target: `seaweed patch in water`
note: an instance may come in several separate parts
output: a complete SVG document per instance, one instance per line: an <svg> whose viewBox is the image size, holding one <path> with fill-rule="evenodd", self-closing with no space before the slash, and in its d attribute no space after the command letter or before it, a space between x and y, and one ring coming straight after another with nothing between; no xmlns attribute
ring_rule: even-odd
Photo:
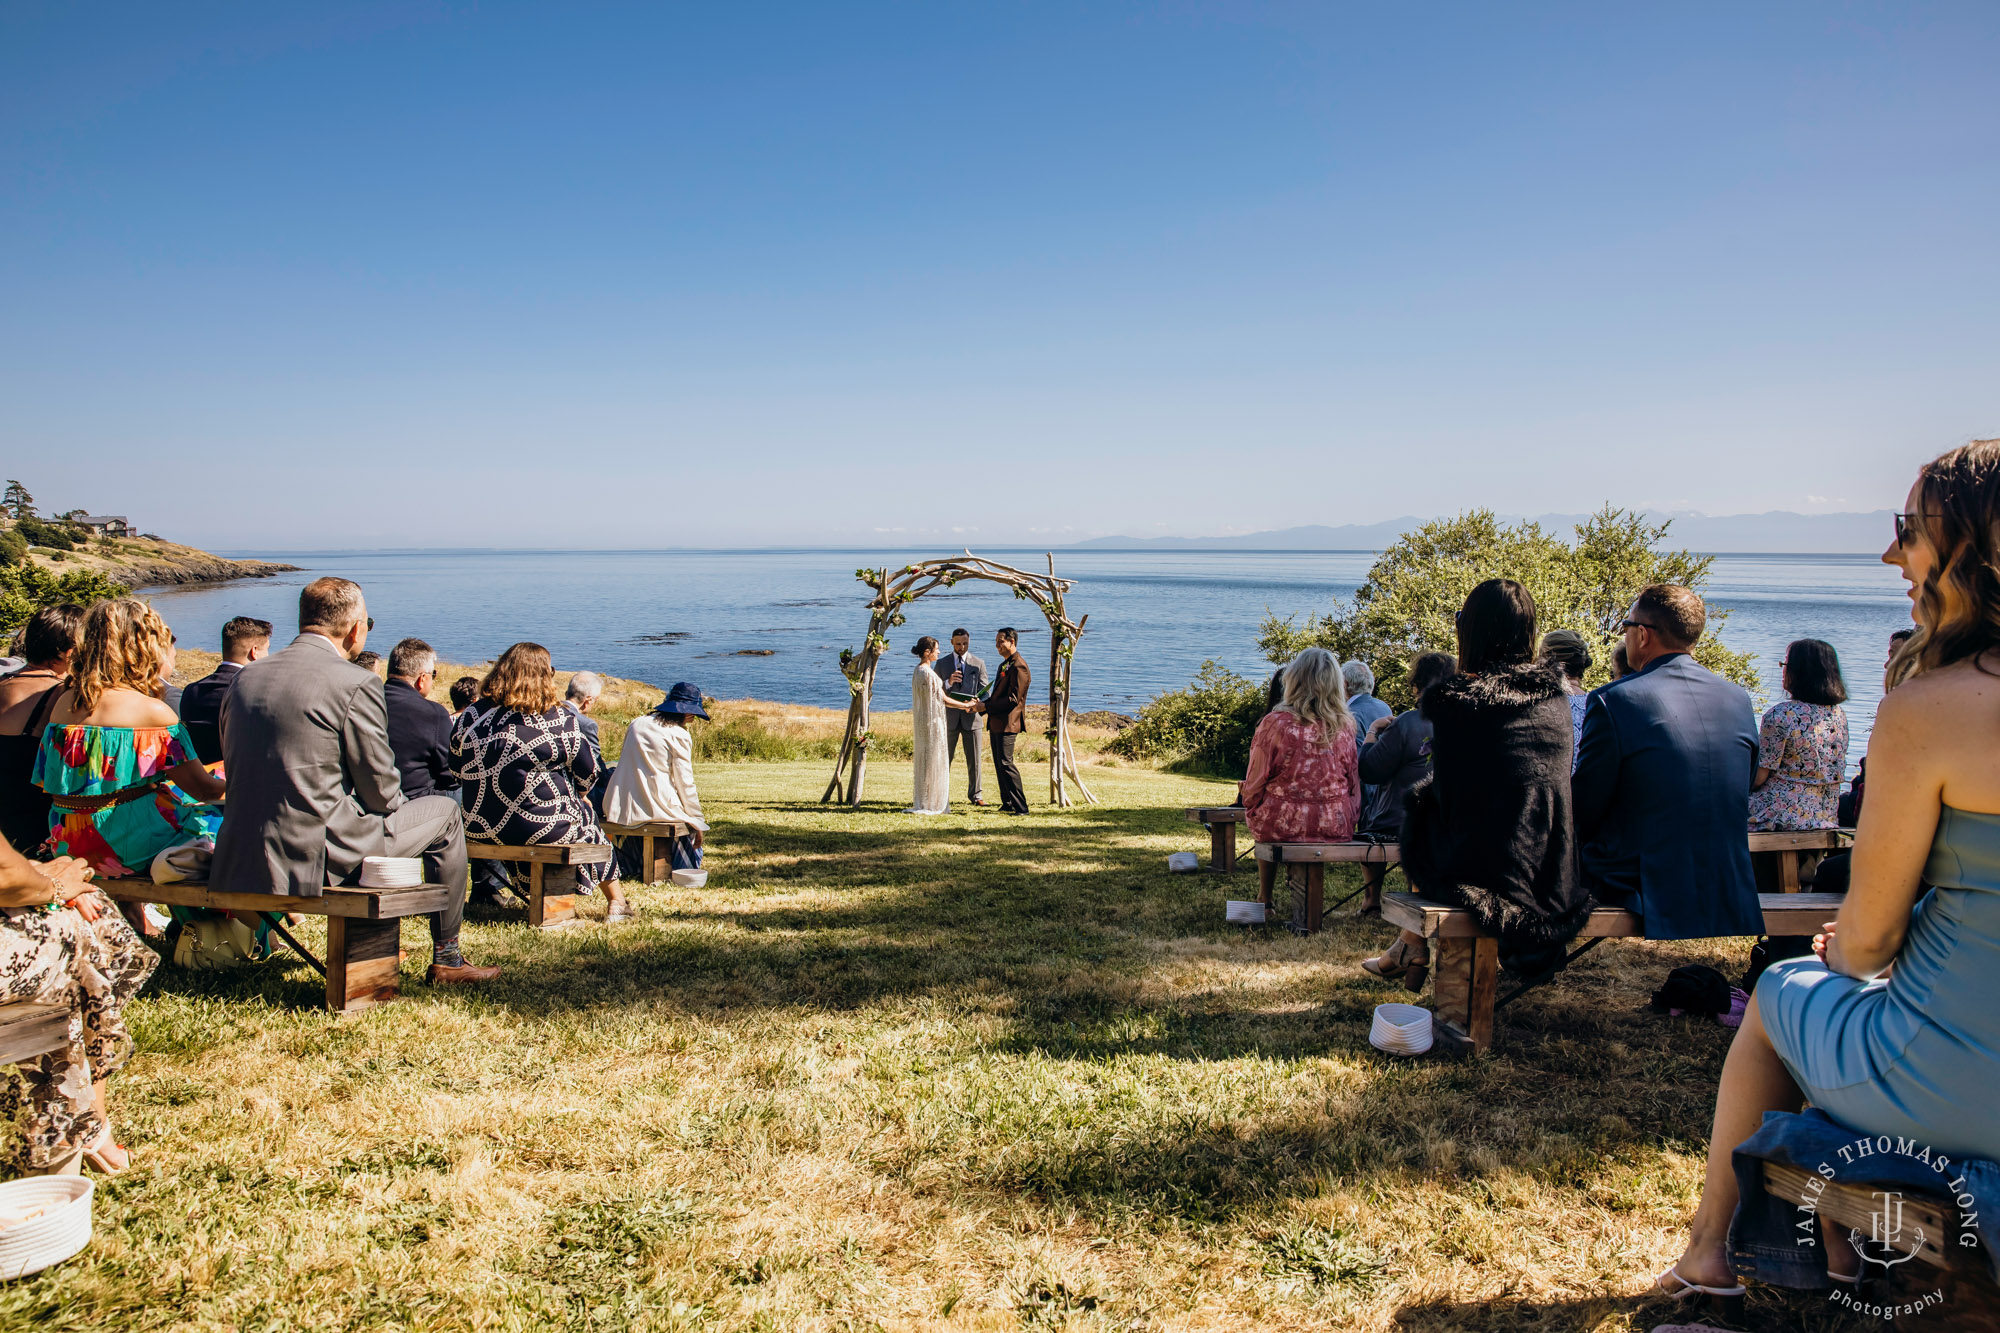
<svg viewBox="0 0 2000 1333"><path fill-rule="evenodd" d="M628 642L646 644L665 644L682 642L692 637L692 632L665 632L661 633L636 636Z"/></svg>

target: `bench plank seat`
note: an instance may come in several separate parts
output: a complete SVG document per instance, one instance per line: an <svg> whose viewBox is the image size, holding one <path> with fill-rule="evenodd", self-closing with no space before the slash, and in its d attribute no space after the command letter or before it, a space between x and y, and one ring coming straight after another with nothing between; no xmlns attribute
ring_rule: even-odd
<svg viewBox="0 0 2000 1333"><path fill-rule="evenodd" d="M328 919L327 959L324 964L307 953L306 958L325 973L327 1007L338 1012L352 1012L396 999L399 993L401 919L441 911L451 900L452 889L438 883L386 890L331 885L319 896L219 892L197 883L158 884L143 878L96 879L92 885L119 902L157 903L251 913L320 915Z"/></svg>
<svg viewBox="0 0 2000 1333"><path fill-rule="evenodd" d="M0 1006L0 1064L17 1064L63 1048L68 1040L70 1011L65 1006L28 1003L17 1003Z"/></svg>
<svg viewBox="0 0 2000 1333"><path fill-rule="evenodd" d="M642 844L641 877L648 887L666 882L671 878L671 847L675 838L692 832L692 826L671 821L652 821L630 825L607 822L602 823L603 830L616 841L622 838L639 838Z"/></svg>
<svg viewBox="0 0 2000 1333"><path fill-rule="evenodd" d="M1825 1179L1809 1169L1765 1160L1763 1170L1767 1190L1787 1201L1811 1208L1843 1228L1854 1228L1865 1234L1873 1234L1881 1207L1876 1195L1864 1186ZM1905 1234L1913 1238L1921 1231L1921 1243L1914 1256L1931 1267L1988 1277L1991 1268L1978 1247L1960 1246L1948 1239L1958 1234L1960 1212L1947 1198L1898 1190Z"/></svg>
<svg viewBox="0 0 2000 1333"><path fill-rule="evenodd" d="M1382 899L1383 920L1432 941L1433 999L1444 1038L1450 1043L1477 1051L1489 1049L1492 1040L1498 975L1498 940L1480 931L1469 910L1436 904L1411 893L1386 893ZM1844 895L1818 893L1760 894L1765 933L1773 935L1814 934L1837 915ZM1588 940L1643 937L1643 925L1636 913L1602 906L1593 911L1576 938Z"/></svg>
<svg viewBox="0 0 2000 1333"><path fill-rule="evenodd" d="M1186 809L1185 816L1189 821L1204 824L1211 832L1211 856L1209 870L1224 874L1232 873L1236 860L1236 825L1245 822L1246 812L1242 806L1222 807L1191 807Z"/></svg>
<svg viewBox="0 0 2000 1333"><path fill-rule="evenodd" d="M529 924L536 929L553 930L579 923L574 906L578 880L574 866L611 863L615 856L610 843L578 844L514 845L468 842L466 846L469 859L525 864L529 867L527 900Z"/></svg>

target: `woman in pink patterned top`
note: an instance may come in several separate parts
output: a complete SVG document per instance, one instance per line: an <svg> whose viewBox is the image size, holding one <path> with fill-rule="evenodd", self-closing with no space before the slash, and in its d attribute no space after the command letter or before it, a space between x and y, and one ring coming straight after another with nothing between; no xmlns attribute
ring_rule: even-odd
<svg viewBox="0 0 2000 1333"><path fill-rule="evenodd" d="M1257 842L1321 842L1350 840L1357 824L1360 802L1356 725L1348 708L1338 660L1324 648L1307 648L1284 669L1284 701L1258 723L1241 797L1251 832Z"/></svg>

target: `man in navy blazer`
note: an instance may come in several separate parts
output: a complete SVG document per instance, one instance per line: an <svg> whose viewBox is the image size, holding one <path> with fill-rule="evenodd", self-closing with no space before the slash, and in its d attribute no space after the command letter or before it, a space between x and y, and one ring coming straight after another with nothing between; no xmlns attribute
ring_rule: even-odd
<svg viewBox="0 0 2000 1333"><path fill-rule="evenodd" d="M239 615L225 624L221 636L222 660L214 672L186 686L176 708L202 764L213 764L223 759L219 723L223 701L242 667L269 655L272 632L271 622Z"/></svg>
<svg viewBox="0 0 2000 1333"><path fill-rule="evenodd" d="M1582 875L1599 903L1635 910L1643 919L1647 939L1666 940L1761 934L1762 917L1747 844L1749 793L1758 755L1758 728L1748 693L1696 663L1688 653L1706 627L1702 600L1686 586L1660 584L1642 590L1624 622L1625 649L1634 672L1591 693L1572 780L1573 811Z"/></svg>

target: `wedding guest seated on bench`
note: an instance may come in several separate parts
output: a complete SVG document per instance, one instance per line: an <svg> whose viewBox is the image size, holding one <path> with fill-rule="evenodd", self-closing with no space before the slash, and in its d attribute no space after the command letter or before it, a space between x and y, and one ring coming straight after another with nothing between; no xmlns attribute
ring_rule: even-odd
<svg viewBox="0 0 2000 1333"><path fill-rule="evenodd" d="M452 760L455 773L465 788L466 827L472 841L514 846L607 842L586 796L597 775L597 758L576 711L565 706L547 648L527 641L506 649L482 683L479 700L453 723ZM607 921L629 920L631 913L614 872L601 863L574 866L580 893L602 884L607 894Z"/></svg>
<svg viewBox="0 0 2000 1333"><path fill-rule="evenodd" d="M1393 718L1379 719L1370 726L1359 754L1359 774L1363 782L1372 785L1373 794L1363 811L1357 833L1393 842L1400 838L1410 793L1432 773L1433 726L1422 713L1422 699L1429 690L1456 673L1456 658L1446 653L1424 653L1412 664L1410 684L1419 705ZM1374 863L1363 865L1364 887L1362 912L1379 912L1381 887L1388 866Z"/></svg>
<svg viewBox="0 0 2000 1333"><path fill-rule="evenodd" d="M1570 810L1571 718L1559 670L1535 659L1537 608L1528 590L1512 579L1494 579L1474 587L1457 616L1458 672L1427 690L1419 706L1432 727L1432 775L1411 796L1400 843L1403 871L1420 897L1470 911L1483 931L1498 937L1500 965L1522 976L1537 977L1561 962L1565 946L1587 921L1591 903L1578 882ZM1420 991L1429 968L1428 944L1419 936L1404 930L1389 951L1363 963L1364 970Z"/></svg>
<svg viewBox="0 0 2000 1333"><path fill-rule="evenodd" d="M1859 1135L1904 1137L1950 1159L2000 1159L2000 1065L1991 1054L2000 1048L2000 440L1985 440L1950 451L1922 468L1883 560L1899 568L1910 587L1918 629L1895 656L1870 739L1871 788L1853 846L1851 885L1836 919L1815 942L1816 956L1775 962L1761 978L1725 1061L1718 1090L1705 1186L1685 1252L1657 1282L1671 1294L1741 1292L1729 1262L1728 1231L1739 1198L1731 1152L1759 1129L1766 1111L1797 1111L1805 1101ZM1828 1277L1850 1283L1864 1271L1846 1243L1826 1240Z"/></svg>
<svg viewBox="0 0 2000 1333"><path fill-rule="evenodd" d="M31 1003L60 1006L72 1016L62 1047L0 1073L0 1118L13 1124L12 1163L23 1175L78 1174L85 1161L104 1174L116 1174L130 1166L131 1154L115 1142L108 1119L108 1079L128 1063L134 1047L123 1017L124 1008L158 966L158 956L144 945L101 893L90 887L91 870L83 861L66 857L36 865L0 838L0 1004Z"/></svg>
<svg viewBox="0 0 2000 1333"><path fill-rule="evenodd" d="M1781 667L1781 686L1791 697L1770 707L1761 720L1757 764L1749 805L1750 831L1803 831L1839 827L1839 785L1844 774L1848 744L1848 722L1841 706L1848 696L1834 646L1813 638L1791 642Z"/></svg>
<svg viewBox="0 0 2000 1333"><path fill-rule="evenodd" d="M436 652L422 639L406 638L392 648L384 691L387 734L405 797L411 799L440 792L455 795L460 785L451 767L452 714L429 697L435 682Z"/></svg>
<svg viewBox="0 0 2000 1333"><path fill-rule="evenodd" d="M1571 711L1573 741L1576 752L1580 753L1583 721L1587 711L1588 693L1583 682L1593 662L1588 646L1578 631L1557 628L1542 635L1540 658L1556 667L1562 674L1563 685Z"/></svg>
<svg viewBox="0 0 2000 1333"><path fill-rule="evenodd" d="M130 597L96 603L87 613L68 686L60 692L43 733L33 779L51 800L47 846L57 855L78 857L105 877L149 876L154 858L168 847L215 837L223 817L224 783L201 764L186 729L159 696L160 680L174 668L176 652L170 630L150 605Z"/></svg>
<svg viewBox="0 0 2000 1333"><path fill-rule="evenodd" d="M85 611L72 603L40 608L29 620L21 636L25 662L17 672L0 680L0 832L18 847L32 851L41 845L48 833L49 798L32 780L42 732L68 672L81 636Z"/></svg>
<svg viewBox="0 0 2000 1333"><path fill-rule="evenodd" d="M209 884L217 891L318 897L330 879L353 883L366 856L423 857L426 880L456 889L468 882L462 812L450 795L434 794L409 800L402 791L387 731L384 684L351 660L364 646L371 623L360 587L345 579L327 577L312 581L300 592L298 636L288 647L243 670L224 701L221 723L224 757L233 795L216 846ZM455 891L444 908L430 916L434 958L426 976L431 985L490 981L500 970L466 963L459 944L465 899Z"/></svg>
<svg viewBox="0 0 2000 1333"><path fill-rule="evenodd" d="M1256 842L1338 842L1352 839L1360 811L1357 726L1347 704L1339 660L1324 648L1306 648L1283 668L1283 702L1259 722L1253 738L1247 774L1241 788L1246 821Z"/></svg>
<svg viewBox="0 0 2000 1333"><path fill-rule="evenodd" d="M270 622L238 615L224 625L221 635L222 660L213 672L185 687L177 710L203 764L216 764L222 759L219 723L222 701L242 668L269 655L272 630Z"/></svg>
<svg viewBox="0 0 2000 1333"><path fill-rule="evenodd" d="M1573 778L1575 827L1584 884L1602 905L1632 910L1643 919L1647 940L1759 935L1763 922L1747 843L1750 791L1758 744L1752 704L1746 690L1699 665L1689 653L1705 629L1706 609L1698 595L1685 586L1661 584L1642 589L1623 622L1624 648L1635 672L1591 692Z"/></svg>
<svg viewBox="0 0 2000 1333"><path fill-rule="evenodd" d="M689 832L675 838L671 856L673 869L698 869L707 826L692 769L692 738L685 723L688 717L708 718L699 687L689 682L677 682L652 712L635 719L628 727L618 764L604 792L605 820L621 827L664 822L688 826ZM619 852L621 873L645 879L653 868L639 866L643 847L639 839L629 839Z"/></svg>
<svg viewBox="0 0 2000 1333"><path fill-rule="evenodd" d="M475 702L478 696L480 678L468 675L453 681L449 688L450 710L454 718L461 714Z"/></svg>

